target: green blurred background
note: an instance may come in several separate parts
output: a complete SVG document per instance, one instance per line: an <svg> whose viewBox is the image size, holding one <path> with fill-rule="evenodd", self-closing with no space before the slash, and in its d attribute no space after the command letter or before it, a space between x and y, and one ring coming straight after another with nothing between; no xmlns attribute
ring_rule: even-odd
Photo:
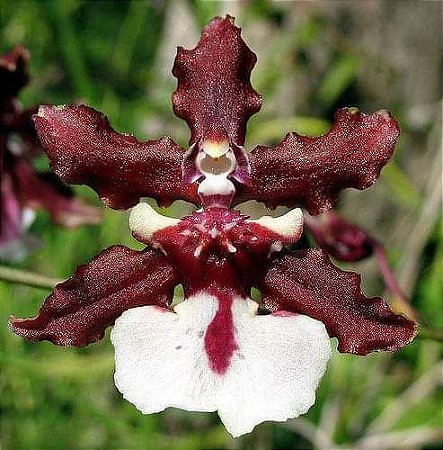
<svg viewBox="0 0 443 450"><path fill-rule="evenodd" d="M62 104L80 100L105 112L115 128L143 139L169 135L185 146L190 134L184 123L173 116L170 97L176 83L170 72L177 45L195 46L201 27L214 15L234 14L246 41L260 58L252 76L253 86L265 97L262 111L250 121L246 147L277 142L289 130L316 135L328 130L335 108L355 105L366 112L388 107L401 122L402 134L394 160L383 172L379 184L364 192L345 192L339 206L344 215L362 225L384 243L399 280L427 327L443 329L442 287L441 168L441 74L442 2L384 1L320 1L308 2L160 0L144 1L1 1L1 52L21 43L30 49L32 83L20 93L24 107L42 103ZM319 390L317 404L303 417L284 424L261 424L252 434L234 440L226 433L215 414L189 413L171 409L162 414L143 416L116 391L113 384L113 351L108 338L86 349L58 348L49 343L29 344L7 331L7 315L33 316L48 291L0 282L2 316L1 441L2 449L221 449L440 448L442 438L441 343L421 338L397 354L375 354L364 358L335 354ZM30 232L41 240L40 246L15 267L63 279L109 245L120 243L140 249L129 233L126 213L107 210L103 224L69 231L53 225L45 212L39 212ZM384 289L377 266L372 260L348 266L363 274L367 294L380 296ZM99 206L94 192L78 186L75 191ZM47 162L43 158L35 162L40 170L46 167ZM183 206L173 206L169 213L178 214Z"/></svg>

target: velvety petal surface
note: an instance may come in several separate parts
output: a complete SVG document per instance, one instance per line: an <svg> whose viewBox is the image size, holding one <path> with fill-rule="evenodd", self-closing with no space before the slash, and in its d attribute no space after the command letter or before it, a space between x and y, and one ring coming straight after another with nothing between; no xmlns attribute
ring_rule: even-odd
<svg viewBox="0 0 443 450"><path fill-rule="evenodd" d="M331 351L329 339L323 324L306 316L288 313L257 316L257 303L243 298L234 298L231 308L235 333L236 350L230 359L228 370L219 373L211 367L206 343L209 330L220 306L215 297L202 292L187 299L175 307L175 312L152 306L130 309L117 320L110 337L116 349L116 385L126 399L131 402L142 412L147 414L161 411L168 407L175 407L193 411L217 411L228 431L235 437L252 431L257 424L268 420L283 421L306 412L314 402L317 385L325 370ZM224 334L220 329L219 339L211 347L211 351L223 351L226 345Z"/></svg>
<svg viewBox="0 0 443 450"><path fill-rule="evenodd" d="M179 46L172 73L179 79L177 89L173 95L173 103L175 114L186 121L191 130L191 144L201 140L213 141L228 140L243 146L245 134L246 124L250 116L259 111L261 104L261 97L253 89L250 83L250 73L256 62L256 56L246 45L240 34L241 30L234 25L234 19L228 15L224 18L215 18L205 27L198 45L193 50L186 50Z"/></svg>
<svg viewBox="0 0 443 450"><path fill-rule="evenodd" d="M258 283L258 287L262 290L264 305L272 311L290 311L307 315L324 323L330 336L338 338L338 351L364 355L370 352L387 350L392 351L399 349L408 344L416 334L416 324L403 316L394 314L382 298L367 298L360 290L361 277L356 273L342 271L331 263L326 253L320 250L301 250L275 259L271 264L263 281Z"/></svg>
<svg viewBox="0 0 443 450"><path fill-rule="evenodd" d="M106 329L127 309L143 305L158 305L167 306L172 298L174 287L178 282L174 271L163 254L155 250L136 251L120 245L108 248L100 254L90 263L80 266L72 278L56 286L53 293L46 299L37 317L28 319L11 318L10 325L13 332L31 341L48 340L58 345L68 345L83 346L101 339Z"/></svg>
<svg viewBox="0 0 443 450"><path fill-rule="evenodd" d="M92 108L80 105L58 107L50 106L42 106L34 118L37 131L43 147L50 158L51 166L57 175L68 183L85 184L96 190L106 205L117 209L130 207L136 204L141 196L153 197L162 204L167 204L177 199L181 199L197 203L196 186L182 183L181 167L184 151L181 147L173 142L170 138L141 142L131 135L120 134L112 129L107 118Z"/></svg>
<svg viewBox="0 0 443 450"><path fill-rule="evenodd" d="M311 138L290 132L281 143L274 147L257 146L249 155L251 168L250 183L239 186L237 203L252 199L263 202L270 207L281 205L305 207L311 214L325 212L334 205L341 190L345 188L365 189L376 181L382 168L391 158L399 131L398 124L387 111L379 111L368 116L352 108L337 110L334 124L330 131L323 136Z"/></svg>

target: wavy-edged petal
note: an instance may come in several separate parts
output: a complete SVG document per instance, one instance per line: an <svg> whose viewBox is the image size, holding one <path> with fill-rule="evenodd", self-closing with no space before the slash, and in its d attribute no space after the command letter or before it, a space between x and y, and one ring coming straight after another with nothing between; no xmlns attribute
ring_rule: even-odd
<svg viewBox="0 0 443 450"><path fill-rule="evenodd" d="M311 138L294 133L289 133L282 142L274 147L258 146L248 155L251 167L250 183L239 186L237 203L252 199L263 202L270 207L281 205L305 207L312 215L324 212L333 207L341 190L347 188L365 189L373 184L379 176L382 168L392 156L399 133L398 124L387 111L383 110L367 115L353 108L346 108L337 111L334 124L330 131L323 136Z"/></svg>
<svg viewBox="0 0 443 450"><path fill-rule="evenodd" d="M48 340L58 345L83 346L100 340L103 336L106 328L114 323L115 319L128 309L144 305L160 305L166 307L171 301L174 287L178 282L175 272L164 255L156 250L137 251L118 245L106 249L88 264L80 266L72 278L56 286L53 293L46 299L36 318L24 319L11 318L10 325L12 331L30 341Z"/></svg>
<svg viewBox="0 0 443 450"><path fill-rule="evenodd" d="M261 106L261 96L255 92L250 83L249 77L252 69L256 62L256 56L247 46L240 36L241 29L234 25L234 18L227 16L223 19L219 17L212 20L204 29L200 41L194 49L188 51L179 46L173 69L173 74L178 80L177 89L173 95L173 103L175 114L186 121L191 130L191 144L196 143L200 140L217 141L229 140L239 145L243 145L245 134L246 124L250 116L259 111Z"/></svg>
<svg viewBox="0 0 443 450"><path fill-rule="evenodd" d="M182 183L181 165L185 151L169 138L141 142L132 136L118 133L112 129L107 118L92 108L81 105L69 105L60 107L42 106L34 118L37 131L43 147L50 158L51 166L57 175L65 181L74 184L85 184L96 190L106 205L118 209L124 209L135 205L141 196L153 197L161 204L167 204L177 199L181 199L197 203L196 186Z"/></svg>
<svg viewBox="0 0 443 450"><path fill-rule="evenodd" d="M395 351L408 344L416 334L416 324L403 316L394 314L382 298L368 298L362 294L360 286L361 278L357 273L342 271L331 263L326 253L320 250L300 250L276 259L271 264L263 280L257 284L262 291L263 300L266 307L273 311L283 310L305 314L324 323L331 337L338 337L338 351L363 355L375 351Z"/></svg>

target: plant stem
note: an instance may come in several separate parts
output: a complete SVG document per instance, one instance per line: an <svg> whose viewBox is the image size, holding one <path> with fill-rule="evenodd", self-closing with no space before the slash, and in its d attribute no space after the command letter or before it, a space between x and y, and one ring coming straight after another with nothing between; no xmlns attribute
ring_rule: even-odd
<svg viewBox="0 0 443 450"><path fill-rule="evenodd" d="M55 286L57 284L64 280L48 277L38 274L13 268L2 266L0 266L0 279L9 282L14 283L21 284L34 287L52 290Z"/></svg>

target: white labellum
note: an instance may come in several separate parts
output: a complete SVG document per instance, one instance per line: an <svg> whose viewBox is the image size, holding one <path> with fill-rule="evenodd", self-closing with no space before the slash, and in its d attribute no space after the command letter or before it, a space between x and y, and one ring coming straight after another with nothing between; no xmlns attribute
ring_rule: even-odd
<svg viewBox="0 0 443 450"><path fill-rule="evenodd" d="M201 293L184 301L175 307L175 312L152 306L141 307L128 310L117 321L110 337L116 352L115 384L125 398L136 406L142 413L148 414L161 411L168 407L175 407L193 411L217 411L228 431L235 436L251 432L256 425L264 421L283 421L304 414L314 403L317 385L324 372L331 353L329 337L322 323L306 316L287 313L256 316L257 304L251 300L234 298L231 309L236 345L227 369L223 374L212 371L205 344L205 333L217 313L219 302L216 297Z"/></svg>

